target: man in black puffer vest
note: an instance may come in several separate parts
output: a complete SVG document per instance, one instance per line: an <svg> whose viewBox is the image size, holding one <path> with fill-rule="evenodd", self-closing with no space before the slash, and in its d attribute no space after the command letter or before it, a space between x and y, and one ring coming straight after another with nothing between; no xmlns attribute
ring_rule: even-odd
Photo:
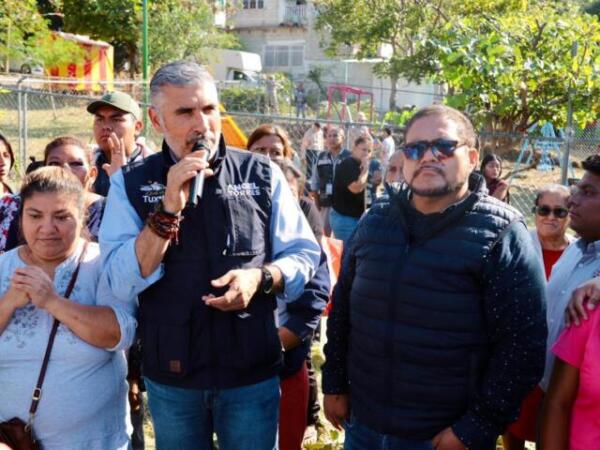
<svg viewBox="0 0 600 450"><path fill-rule="evenodd" d="M161 151L112 175L107 207L100 234L106 276L114 296L125 301L135 295L139 296L139 326L143 349L143 368L158 450L183 449L212 449L214 432L222 450L271 450L276 448L281 350L275 318L275 296L288 303L299 297L319 262L320 249L279 168L263 156L226 147L222 137L218 96L213 79L204 68L192 62L174 62L160 68L151 80L152 106L149 113L154 128L165 136ZM202 171L206 178L197 206L187 205L190 181ZM196 149L195 144L204 140L204 149Z"/></svg>
<svg viewBox="0 0 600 450"><path fill-rule="evenodd" d="M521 401L541 378L544 362L546 329L544 307L544 276L522 217L511 207L487 195L482 177L472 173L478 162L475 131L469 120L457 110L441 105L421 109L406 125L403 171L408 187L385 202L374 205L360 222L344 253L341 274L333 295L333 308L327 323L326 363L323 368L324 407L327 418L336 426L346 428L345 450L387 449L494 450L496 439L517 416Z"/></svg>

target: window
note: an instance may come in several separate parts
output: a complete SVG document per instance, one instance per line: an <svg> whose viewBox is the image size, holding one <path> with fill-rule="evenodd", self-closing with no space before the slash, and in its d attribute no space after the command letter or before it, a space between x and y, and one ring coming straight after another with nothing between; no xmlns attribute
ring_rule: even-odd
<svg viewBox="0 0 600 450"><path fill-rule="evenodd" d="M298 45L294 46L291 46L291 63L290 65L295 67L302 66L303 66L303 53L304 49L302 45Z"/></svg>
<svg viewBox="0 0 600 450"><path fill-rule="evenodd" d="M281 67L285 67L289 65L289 47L287 46L279 46L275 47L275 65Z"/></svg>
<svg viewBox="0 0 600 450"><path fill-rule="evenodd" d="M273 46L267 46L265 47L264 56L264 63L265 67L273 67L276 65L275 62L275 47Z"/></svg>
<svg viewBox="0 0 600 450"><path fill-rule="evenodd" d="M243 9L263 9L264 7L264 0L243 0Z"/></svg>
<svg viewBox="0 0 600 450"><path fill-rule="evenodd" d="M264 67L300 67L304 65L304 45L270 45L265 47L264 54Z"/></svg>

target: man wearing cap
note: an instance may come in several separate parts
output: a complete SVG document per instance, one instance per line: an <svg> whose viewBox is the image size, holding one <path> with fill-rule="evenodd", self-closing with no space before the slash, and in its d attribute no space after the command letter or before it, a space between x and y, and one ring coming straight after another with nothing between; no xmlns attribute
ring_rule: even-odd
<svg viewBox="0 0 600 450"><path fill-rule="evenodd" d="M127 94L122 92L108 92L101 99L91 102L87 107L87 111L94 115L94 125L93 130L95 140L98 146L94 151L95 164L98 170L98 175L93 186L95 193L106 197L110 184L109 176L125 164L143 159L154 152L137 140L143 127L141 110L137 102Z"/></svg>

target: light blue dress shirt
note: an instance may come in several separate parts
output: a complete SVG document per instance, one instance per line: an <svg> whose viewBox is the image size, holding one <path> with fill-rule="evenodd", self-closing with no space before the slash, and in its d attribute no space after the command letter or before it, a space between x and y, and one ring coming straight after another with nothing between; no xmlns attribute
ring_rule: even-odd
<svg viewBox="0 0 600 450"><path fill-rule="evenodd" d="M567 248L553 267L547 287L547 310L548 334L546 352L546 359L544 375L540 385L544 391L547 391L554 363L554 356L551 350L564 328L565 316L565 311L573 292L578 286L600 274L600 241L588 243L580 239L573 243Z"/></svg>
<svg viewBox="0 0 600 450"><path fill-rule="evenodd" d="M271 161L271 191L272 209L270 227L270 237L272 248L271 263L281 270L284 280L284 292L279 297L285 301L293 301L302 293L305 285L312 277L318 265L320 256L320 248L309 225L292 193L280 168ZM141 219L128 200L122 170L112 175L107 203L100 231L99 238L103 263L112 292L117 298L124 299L137 295L162 277L164 269L162 262L155 271L146 278L142 277L135 251L135 242L143 226Z"/></svg>

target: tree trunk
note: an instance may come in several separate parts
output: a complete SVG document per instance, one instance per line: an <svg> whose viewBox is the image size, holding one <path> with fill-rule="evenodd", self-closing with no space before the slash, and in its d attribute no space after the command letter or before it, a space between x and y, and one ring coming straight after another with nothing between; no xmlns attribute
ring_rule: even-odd
<svg viewBox="0 0 600 450"><path fill-rule="evenodd" d="M10 59L9 57L10 45L11 21L9 20L8 22L6 34L6 46L5 63L4 70L5 68L5 73L8 74L10 70Z"/></svg>
<svg viewBox="0 0 600 450"><path fill-rule="evenodd" d="M133 79L137 73L139 73L138 60L138 55L137 57L138 49L135 44L128 43L127 48L129 64L129 68L130 76Z"/></svg>
<svg viewBox="0 0 600 450"><path fill-rule="evenodd" d="M391 87L389 101L389 111L396 111L396 97L397 89L398 75L391 75L390 77Z"/></svg>

